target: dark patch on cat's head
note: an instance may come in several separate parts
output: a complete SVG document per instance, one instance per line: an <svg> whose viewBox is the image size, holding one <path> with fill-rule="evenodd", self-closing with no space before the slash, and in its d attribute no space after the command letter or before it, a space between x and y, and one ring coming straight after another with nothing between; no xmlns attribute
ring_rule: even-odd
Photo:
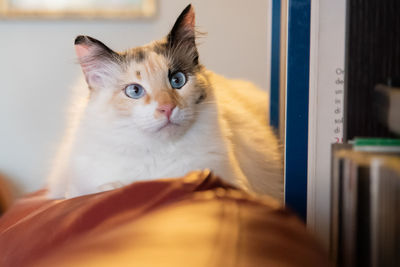
<svg viewBox="0 0 400 267"><path fill-rule="evenodd" d="M137 62L141 62L144 61L144 60L146 56L146 54L144 50L141 49L139 50L135 53L135 59Z"/></svg>
<svg viewBox="0 0 400 267"><path fill-rule="evenodd" d="M127 61L135 61L136 63L140 63L144 61L146 59L147 55L147 53L143 47L136 47L138 48L134 48L127 51L124 55Z"/></svg>
<svg viewBox="0 0 400 267"><path fill-rule="evenodd" d="M155 42L153 45L153 51L159 55L163 55L166 56L167 54L168 45L167 42L163 41L158 41L160 42Z"/></svg>

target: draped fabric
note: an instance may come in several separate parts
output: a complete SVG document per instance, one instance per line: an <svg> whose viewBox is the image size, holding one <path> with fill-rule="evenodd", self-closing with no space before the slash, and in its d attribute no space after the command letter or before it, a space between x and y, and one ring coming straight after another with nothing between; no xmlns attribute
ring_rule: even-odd
<svg viewBox="0 0 400 267"><path fill-rule="evenodd" d="M330 266L327 257L319 245L307 231L303 223L292 213L271 198L250 194L239 190L223 182L208 170L191 173L182 178L137 182L119 189L65 200L50 200L45 197L46 190L42 190L27 196L16 202L0 220L0 266L153 266Z"/></svg>

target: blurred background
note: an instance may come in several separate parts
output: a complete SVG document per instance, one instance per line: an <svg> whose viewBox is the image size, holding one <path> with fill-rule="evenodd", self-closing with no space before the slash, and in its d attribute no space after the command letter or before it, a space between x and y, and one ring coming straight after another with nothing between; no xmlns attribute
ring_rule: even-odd
<svg viewBox="0 0 400 267"><path fill-rule="evenodd" d="M8 18L0 20L0 137L0 172L6 175L16 187L19 195L44 187L45 178L58 144L62 136L66 120L65 114L70 98L71 88L80 75L81 69L76 63L73 42L76 36L82 34L91 36L102 41L114 50L121 50L140 45L162 38L168 33L179 14L190 2L183 0L158 0L155 15L148 18L126 19L75 19L71 18L55 19L31 18ZM199 48L200 60L206 67L227 77L248 79L268 91L269 77L269 53L270 1L260 0L252 0L251 4L242 0L191 0L195 9L197 26L199 30L208 34L201 39Z"/></svg>

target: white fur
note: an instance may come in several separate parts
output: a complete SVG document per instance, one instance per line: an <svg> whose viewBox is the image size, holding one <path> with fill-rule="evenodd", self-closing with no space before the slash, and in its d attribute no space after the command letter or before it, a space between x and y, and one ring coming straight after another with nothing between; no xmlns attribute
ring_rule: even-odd
<svg viewBox="0 0 400 267"><path fill-rule="evenodd" d="M61 147L49 180L49 197L54 198L73 197L107 190L129 184L133 182L161 178L180 177L193 170L210 169L225 180L241 188L267 194L282 200L283 185L281 156L277 140L267 124L267 94L245 82L225 79L208 71L207 75L212 85L204 102L181 109L176 107L171 116L171 121L181 126L169 125L163 129L167 119L163 117L156 119L153 115L158 103L135 105L130 116L123 116L111 107L109 102L114 90L100 90L92 92L90 97L80 95L76 101L78 105L74 106L75 116L71 117L70 126ZM164 75L154 75L154 69L147 69L144 65L135 67L130 73L140 70L143 76L141 83L151 95L153 87L167 86L168 80ZM195 77L191 77L186 86L193 86ZM81 92L88 91L83 83L78 87ZM136 82L133 75L129 75L130 82ZM185 95L185 88L182 88L178 93ZM164 63L159 61L160 69Z"/></svg>

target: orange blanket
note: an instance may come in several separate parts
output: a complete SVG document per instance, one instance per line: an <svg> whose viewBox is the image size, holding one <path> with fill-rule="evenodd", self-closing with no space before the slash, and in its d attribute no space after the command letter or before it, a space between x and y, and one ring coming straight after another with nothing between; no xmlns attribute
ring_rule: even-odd
<svg viewBox="0 0 400 267"><path fill-rule="evenodd" d="M44 190L35 193L19 200L0 220L0 266L172 266L330 266L325 254L317 243L306 230L304 225L290 212L271 199L245 193L226 184L207 171L190 173L184 178L138 182L116 190L64 200L49 200L44 198Z"/></svg>

